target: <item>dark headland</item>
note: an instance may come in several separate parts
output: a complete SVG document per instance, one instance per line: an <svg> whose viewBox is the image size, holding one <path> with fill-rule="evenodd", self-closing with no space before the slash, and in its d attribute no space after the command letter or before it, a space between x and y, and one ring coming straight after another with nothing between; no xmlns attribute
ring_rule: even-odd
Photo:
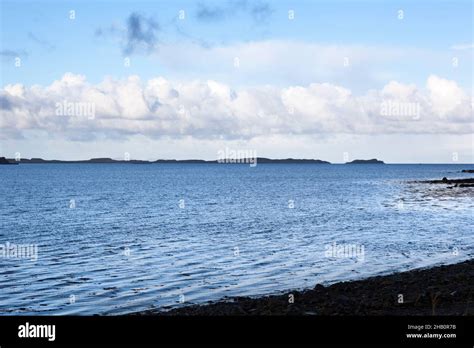
<svg viewBox="0 0 474 348"><path fill-rule="evenodd" d="M173 163L198 164L202 163L205 164L221 163L228 164L241 164L264 163L278 163L311 164L330 164L330 162L317 159L295 159L291 158L283 159L272 159L260 157L252 158L232 159L232 158L220 160L211 160L189 159L184 160L168 159L159 159L155 161L139 160L119 160L108 158L94 158L87 160L47 160L40 158L33 158L29 159L25 158L21 158L18 162L13 159L7 159L3 158L11 163L4 163L9 164L27 163L31 164L66 163L71 163L75 164L86 163L107 164L120 163L141 164L164 163L162 164Z"/></svg>
<svg viewBox="0 0 474 348"><path fill-rule="evenodd" d="M440 266L427 269L419 269L383 276L377 276L362 280L337 283L326 287L318 284L314 289L302 291L293 291L280 295L265 296L259 298L239 297L225 299L221 301L202 305L191 305L171 310L150 310L132 314L145 315L161 315L180 316L195 315L199 316L218 315L474 315L474 259L457 264ZM290 303L290 295L294 295L294 302Z"/></svg>
<svg viewBox="0 0 474 348"><path fill-rule="evenodd" d="M138 160L116 160L109 158L94 158L87 160L45 160L41 158L33 158L29 159L25 158L21 158L18 162L13 159L9 159L9 161L14 161L17 163L41 164L46 164L55 163L59 164L64 163L98 163L126 163L139 164L143 163L144 164L151 163L153 162Z"/></svg>
<svg viewBox="0 0 474 348"><path fill-rule="evenodd" d="M9 160L4 157L0 157L0 165L17 165L18 163L14 161Z"/></svg>

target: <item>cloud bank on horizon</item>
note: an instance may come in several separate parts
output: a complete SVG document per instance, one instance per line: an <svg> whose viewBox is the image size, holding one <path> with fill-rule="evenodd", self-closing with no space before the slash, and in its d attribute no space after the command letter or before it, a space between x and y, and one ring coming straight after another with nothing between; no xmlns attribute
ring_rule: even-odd
<svg viewBox="0 0 474 348"><path fill-rule="evenodd" d="M45 87L37 86L27 87L20 84L8 85L1 90L2 115L0 125L3 131L2 137L21 136L24 130L40 130L74 139L81 132L87 133L87 138L94 139L95 135L116 137L120 135L143 134L152 137L169 136L173 137L190 136L209 139L220 139L250 138L263 135L337 133L366 134L411 133L471 134L474 130L471 99L455 82L431 74L423 87L391 81L379 90L370 90L364 95L354 96L348 88L327 83L313 83L307 86L291 86L284 88L270 86L252 87L236 90L230 86L214 80L175 82L159 77L144 81L135 75L123 80L108 78L98 84L89 84L84 76L67 73L60 79ZM77 112L75 108L82 105L92 105L94 113L90 115Z"/></svg>
<svg viewBox="0 0 474 348"><path fill-rule="evenodd" d="M465 158L474 158L473 145L466 142L474 132L472 76L473 47L470 29L469 1L439 2L430 5L405 1L388 6L362 1L355 4L322 1L309 4L302 1L291 2L251 1L244 0L161 3L159 9L147 2L118 4L114 9L100 1L95 12L78 1L68 5L39 2L33 4L45 18L20 18L21 6L6 0L2 17L8 35L1 47L2 81L0 91L0 150L23 144L23 152L35 149L34 144L51 137L64 144L71 142L95 142L106 153L120 142L139 136L154 140L171 139L175 142L194 140L220 144L224 141L285 140L289 136L338 139L338 134L351 135L368 143L373 136L391 135L391 140L408 135L433 135L421 146L433 149L432 159L443 136L458 136L458 142L450 145L450 151L462 151ZM198 144L190 157L206 157L209 149L200 152ZM24 33L16 29L15 21L25 21ZM392 144L376 148L381 158ZM43 20L49 21L50 30L35 24ZM129 145L139 150L141 144ZM182 157L183 153L177 153L171 157ZM297 147L288 150L293 154Z"/></svg>

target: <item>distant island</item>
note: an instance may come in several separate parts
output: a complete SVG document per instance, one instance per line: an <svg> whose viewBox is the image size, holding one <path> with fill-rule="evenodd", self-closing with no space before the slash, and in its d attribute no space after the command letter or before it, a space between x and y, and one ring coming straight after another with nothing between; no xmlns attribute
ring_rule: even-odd
<svg viewBox="0 0 474 348"><path fill-rule="evenodd" d="M94 158L87 160L47 160L40 158L32 158L30 159L22 158L18 161L11 159L5 159L5 157L0 157L9 163L2 163L5 164L16 164L20 163L39 164L43 164L54 163L58 164L65 163L77 164L84 163L104 164L113 163L147 164L158 163L165 163L163 164L176 163L196 164L203 163L210 164L214 163L233 164L272 163L312 164L331 164L330 162L317 159L295 159L291 158L283 159L256 158L245 158L233 159L233 158L217 160L210 160L188 159L184 160L166 159L159 159L155 161L137 160L117 160L109 158Z"/></svg>
<svg viewBox="0 0 474 348"><path fill-rule="evenodd" d="M364 160L360 159L357 159L350 162L346 162L346 164L386 164L383 161L375 159Z"/></svg>
<svg viewBox="0 0 474 348"><path fill-rule="evenodd" d="M162 164L171 164L175 163L192 164L215 164L219 163L226 164L251 164L255 163L260 164L271 164L275 163L292 164L331 164L330 162L318 159L296 159L292 158L280 159L274 159L261 157L253 158L239 158L237 159L231 158L215 160L188 159L181 160L171 159L159 159L154 161L142 160L124 160L114 159L105 157L103 158L93 158L86 160L47 160L40 158L22 158L18 161L14 159L8 159L4 157L0 157L0 164L16 164L20 163L37 164L60 164L64 163L79 164L83 163L102 164L127 163L130 164L151 164L155 163ZM362 159L357 159L350 162L346 162L345 164L386 164L382 161L377 159L370 159L366 160Z"/></svg>

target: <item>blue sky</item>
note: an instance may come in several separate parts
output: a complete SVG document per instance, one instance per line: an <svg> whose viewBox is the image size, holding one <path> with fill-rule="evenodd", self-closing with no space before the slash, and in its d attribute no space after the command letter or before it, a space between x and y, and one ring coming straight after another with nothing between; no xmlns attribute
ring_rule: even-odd
<svg viewBox="0 0 474 348"><path fill-rule="evenodd" d="M161 64L159 51L152 54L131 54L134 63L128 71L123 68L123 53L117 38L110 34L99 37L95 34L98 29L107 30L114 24L124 24L132 12L155 18L160 27L156 35L158 40L168 43L188 41L187 35L212 45L224 45L239 42L281 39L341 45L354 44L390 47L413 47L445 52L452 55L451 46L472 42L472 3L467 1L275 1L268 3L268 13L264 19L257 19L243 11L234 11L234 14L215 19L199 20L197 14L203 2L189 1L30 1L2 1L2 50L16 51L24 60L24 69L16 69L11 56L2 58L2 83L47 84L69 71L85 75L92 82L99 82L105 75L124 76L134 72L145 78L156 75L179 76L179 72ZM422 82L429 73L448 74L467 87L471 80L469 75L472 65L462 64L460 69L452 70L449 64L441 66L428 61L417 61L413 59L408 65L390 67L406 82ZM225 7L223 0L204 3L211 8ZM295 21L288 21L287 14L289 9L295 10ZM186 12L186 20L180 22L177 18L180 9ZM76 11L76 19L72 21L68 18L70 9ZM404 20L398 20L398 10L404 10ZM184 34L179 34L178 27Z"/></svg>
<svg viewBox="0 0 474 348"><path fill-rule="evenodd" d="M360 148L360 156L369 156L370 152L360 139L367 143L384 134L399 134L400 140L419 134L414 141L421 147L430 147L444 133L447 149L443 158L423 151L413 157L392 153L387 146L380 146L379 156L387 155L395 161L445 161L458 151L466 161L472 161L472 138L468 132L473 123L464 114L472 94L473 65L472 46L472 24L473 10L471 1L262 1L50 1L21 1L1 0L1 85L6 98L29 95L36 102L50 105L48 86L55 84L83 86L67 93L69 99L74 93L79 103L78 89L85 88L113 93L124 80L133 88L130 76L137 76L143 86L159 77L166 79L183 98L177 105L157 97L154 105L193 109L200 107L199 91L191 88L192 83L211 80L228 87L220 87L218 94L228 89L243 98L249 89L261 95L254 112L270 116L278 112L273 96L291 95L292 101L280 101L287 106L299 97L292 87L302 86L319 104L334 106L321 108L313 125L302 121L300 127L290 131L291 136L312 137L296 141L292 139L285 148L273 151L274 146L266 146L265 138L280 136L284 115L272 125L268 124L268 135L246 125L237 132L226 126L242 127L242 120L206 114L214 122L222 122L222 134L217 126L211 133L205 119L182 125L172 132L161 116L154 115L153 135L141 130L147 127L137 123L106 131L98 126L83 125L73 130L72 122L55 130L54 139L44 139L44 132L51 132L44 121L39 128L22 125L31 121L13 123L12 119L26 113L10 108L0 149L11 152L17 147L40 156L83 156L101 155L119 148L114 155L119 156L125 143L134 153L142 151L145 139L163 148L172 142L181 142L182 147L175 145L176 152L164 152L163 156L212 158L216 148L223 147L228 139L234 147L254 146L262 149L263 155L315 157L309 149L300 151L302 143L320 142L332 133L335 140L354 129L351 148ZM369 122L364 117L354 126L342 116L345 127L332 127L334 108L344 109L337 101L345 97L345 106L355 102L351 98L357 96L356 104L369 103L376 89L381 96L395 93L407 103L414 100L424 105L426 98L439 95L445 88L449 88L443 105L426 102L425 113L438 114L438 119L433 119L426 134L412 125L379 127L377 119L366 127L360 127L360 122ZM233 115L246 112L244 105L226 100L213 108ZM50 141L71 149L66 155L43 148L44 155L37 150ZM327 150L328 158L337 161L340 157L342 145ZM19 85L32 89L26 94L10 86ZM100 152L89 145L100 140ZM29 105L27 109L28 117L37 119ZM114 87L100 85L109 78ZM287 17L290 9L296 14L292 21ZM17 57L21 58L21 67L14 66ZM439 125L450 117L453 124ZM43 92L38 92L33 85L42 85ZM105 110L104 121L113 112ZM75 19L69 19L71 10L75 11ZM95 133L90 138L79 132ZM184 19L178 18L181 10L186 14ZM77 76L63 80L67 73ZM123 65L126 58L130 59L130 66ZM235 58L239 58L239 68L235 67ZM150 117L155 108L142 117ZM140 156L154 157L152 152ZM350 91L349 98L342 89ZM113 114L124 119L129 116ZM121 112L131 106L122 106Z"/></svg>

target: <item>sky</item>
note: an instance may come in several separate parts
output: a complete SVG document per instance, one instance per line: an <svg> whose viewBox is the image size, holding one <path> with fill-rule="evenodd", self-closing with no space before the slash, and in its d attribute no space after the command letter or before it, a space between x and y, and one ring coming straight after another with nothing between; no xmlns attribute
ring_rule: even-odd
<svg viewBox="0 0 474 348"><path fill-rule="evenodd" d="M378 158L391 163L472 163L474 159L473 88L473 6L470 0L438 1L368 1L239 0L223 1L103 1L1 0L0 91L0 156L40 157L50 159L85 159L93 157L130 157L135 159L186 158L216 159L217 153L225 149L250 150L262 157L281 158L316 158L337 162L360 158Z"/></svg>

